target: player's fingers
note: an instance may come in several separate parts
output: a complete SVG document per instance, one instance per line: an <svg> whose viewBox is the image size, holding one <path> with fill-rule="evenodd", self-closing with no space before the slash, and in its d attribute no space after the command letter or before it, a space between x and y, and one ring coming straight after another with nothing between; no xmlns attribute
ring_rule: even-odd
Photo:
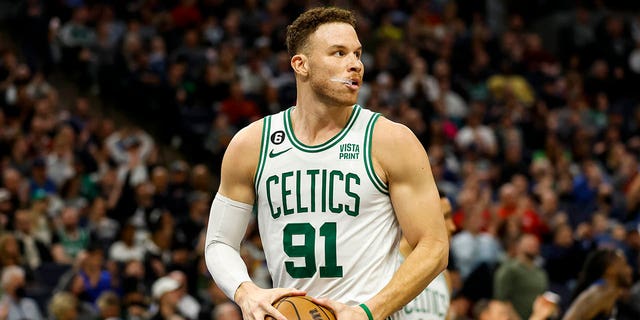
<svg viewBox="0 0 640 320"><path fill-rule="evenodd" d="M276 295L273 301L274 302L282 298L282 297L293 296L301 296L306 295L306 292L304 291L293 288L279 288L275 290Z"/></svg>
<svg viewBox="0 0 640 320"><path fill-rule="evenodd" d="M280 313L276 308L271 305L269 305L265 307L265 314L261 315L263 317L261 318L255 318L258 319L262 319L267 315L268 315L276 319L277 320L288 320L285 316Z"/></svg>
<svg viewBox="0 0 640 320"><path fill-rule="evenodd" d="M337 312L341 305L341 304L329 299L323 298L318 298L310 297L313 302L320 305L328 308L332 310L334 313Z"/></svg>

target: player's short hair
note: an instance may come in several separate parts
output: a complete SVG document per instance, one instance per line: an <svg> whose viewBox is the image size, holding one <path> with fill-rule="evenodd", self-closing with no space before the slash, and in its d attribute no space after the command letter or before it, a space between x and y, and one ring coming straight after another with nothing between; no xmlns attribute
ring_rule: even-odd
<svg viewBox="0 0 640 320"><path fill-rule="evenodd" d="M340 23L347 23L356 28L356 19L353 13L349 10L333 7L317 7L309 10L300 15L294 22L287 27L286 40L287 49L290 56L292 57L301 51L307 44L308 39L311 34L316 31L319 26L324 24L337 22Z"/></svg>

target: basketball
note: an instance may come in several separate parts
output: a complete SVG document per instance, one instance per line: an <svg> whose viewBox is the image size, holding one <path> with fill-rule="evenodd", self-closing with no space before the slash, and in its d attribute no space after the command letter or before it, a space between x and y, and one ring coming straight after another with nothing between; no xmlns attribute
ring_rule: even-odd
<svg viewBox="0 0 640 320"><path fill-rule="evenodd" d="M336 320L335 316L331 310L319 305L315 303L307 296L292 296L290 297L285 297L275 302L273 306L289 320ZM275 318L269 316L264 317L270 320Z"/></svg>

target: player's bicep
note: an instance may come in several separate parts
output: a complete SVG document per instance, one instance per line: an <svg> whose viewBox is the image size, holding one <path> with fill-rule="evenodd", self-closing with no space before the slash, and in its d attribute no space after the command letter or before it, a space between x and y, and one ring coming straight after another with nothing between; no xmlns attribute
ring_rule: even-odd
<svg viewBox="0 0 640 320"><path fill-rule="evenodd" d="M447 241L446 229L444 219L440 211L439 194L431 170L428 157L423 147L413 133L407 127L392 123L385 119L376 130L374 137L378 143L371 148L375 157L379 159L388 183L391 200L404 236L412 247L425 237L438 241Z"/></svg>

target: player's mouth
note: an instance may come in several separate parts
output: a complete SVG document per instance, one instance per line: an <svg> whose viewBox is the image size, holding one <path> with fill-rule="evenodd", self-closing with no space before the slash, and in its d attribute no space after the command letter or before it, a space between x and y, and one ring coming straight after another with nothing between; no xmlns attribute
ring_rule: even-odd
<svg viewBox="0 0 640 320"><path fill-rule="evenodd" d="M345 84L348 87L353 90L357 90L359 88L360 84L360 80L356 78L346 79L348 78L332 78L331 81L338 82Z"/></svg>

